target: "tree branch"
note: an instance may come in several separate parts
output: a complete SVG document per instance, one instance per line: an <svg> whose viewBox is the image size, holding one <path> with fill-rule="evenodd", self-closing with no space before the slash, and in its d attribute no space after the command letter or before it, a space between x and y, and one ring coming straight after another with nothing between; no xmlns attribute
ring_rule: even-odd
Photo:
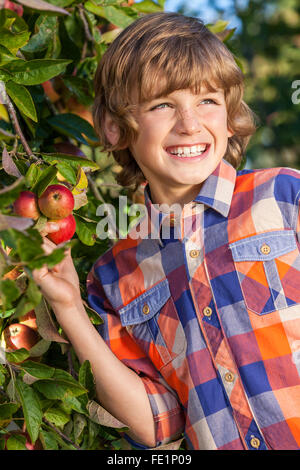
<svg viewBox="0 0 300 470"><path fill-rule="evenodd" d="M71 439L62 432L54 425L45 418L43 418L44 423L51 428L64 440L65 440L75 447L78 450L82 450L78 445L74 443Z"/></svg>
<svg viewBox="0 0 300 470"><path fill-rule="evenodd" d="M30 148L24 136L18 121L16 113L13 105L9 97L7 95L6 97L6 106L12 122L14 127L17 134L20 138L22 144L28 156L37 159L37 158L33 153Z"/></svg>
<svg viewBox="0 0 300 470"><path fill-rule="evenodd" d="M92 42L95 42L95 40L93 36L92 36L90 32L89 27L87 20L85 16L84 8L83 7L81 3L80 5L78 5L79 10L79 14L81 19L82 20L85 32L85 35L88 40Z"/></svg>

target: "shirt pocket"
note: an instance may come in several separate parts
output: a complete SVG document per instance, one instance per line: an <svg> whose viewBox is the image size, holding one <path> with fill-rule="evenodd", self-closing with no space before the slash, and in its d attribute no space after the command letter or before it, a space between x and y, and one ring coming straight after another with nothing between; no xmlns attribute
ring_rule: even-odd
<svg viewBox="0 0 300 470"><path fill-rule="evenodd" d="M299 249L296 242L294 231L284 230L264 233L243 239L230 244L229 246L231 250L237 274L247 308L252 311L260 315L266 314L278 310L300 303L300 260Z"/></svg>
<svg viewBox="0 0 300 470"><path fill-rule="evenodd" d="M170 293L168 281L164 280L154 286L119 310L120 318L122 325L125 326L130 335L138 345L152 361L158 369L167 364L180 354L182 353L186 346L186 340L183 327L179 319L175 305Z"/></svg>

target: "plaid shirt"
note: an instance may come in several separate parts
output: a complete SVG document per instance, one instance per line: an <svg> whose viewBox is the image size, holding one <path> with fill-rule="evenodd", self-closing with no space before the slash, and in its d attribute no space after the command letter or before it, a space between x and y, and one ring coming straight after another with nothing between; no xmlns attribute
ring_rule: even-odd
<svg viewBox="0 0 300 470"><path fill-rule="evenodd" d="M189 449L300 449L300 223L299 210L300 188L300 172L286 168L235 171L224 159L220 164L204 183L197 197L184 207L179 217L174 220L170 237L163 237L162 232L170 216L159 211L151 202L149 188L144 188L148 214L149 238L130 236L119 241L95 262L87 278L88 300L104 321L97 329L116 356L141 377L148 395L156 425L157 446L171 441L183 432ZM159 224L153 224L153 214L159 218Z"/></svg>

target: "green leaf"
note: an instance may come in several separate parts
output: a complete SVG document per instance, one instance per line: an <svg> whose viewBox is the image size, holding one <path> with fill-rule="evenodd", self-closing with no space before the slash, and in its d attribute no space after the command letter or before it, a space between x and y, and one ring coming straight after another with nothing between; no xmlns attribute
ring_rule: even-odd
<svg viewBox="0 0 300 470"><path fill-rule="evenodd" d="M82 218L74 214L74 215L76 222L76 232L80 241L86 245L91 246L95 244L97 238L96 231L97 224L93 222L90 222L86 221Z"/></svg>
<svg viewBox="0 0 300 470"><path fill-rule="evenodd" d="M55 406L46 411L44 414L45 418L56 426L63 426L70 420L70 416L64 411L60 408Z"/></svg>
<svg viewBox="0 0 300 470"><path fill-rule="evenodd" d="M51 3L54 5L58 6L62 8L68 7L69 6L73 3L75 4L74 0L51 0ZM75 3L79 3L78 1Z"/></svg>
<svg viewBox="0 0 300 470"><path fill-rule="evenodd" d="M56 25L58 20L58 16L48 16L42 13L38 18L35 23L35 29L36 33L31 36L29 42L22 48L22 52L32 53L41 51L47 48L48 44L54 39L53 36L55 33Z"/></svg>
<svg viewBox="0 0 300 470"><path fill-rule="evenodd" d="M13 61L11 60L16 60L16 59L15 55L10 52L5 46L1 45L0 46L0 66L2 66L9 62Z"/></svg>
<svg viewBox="0 0 300 470"><path fill-rule="evenodd" d="M28 169L28 170L25 176L27 186L31 189L35 184L38 180L41 175L42 171L39 168L35 163L32 163Z"/></svg>
<svg viewBox="0 0 300 470"><path fill-rule="evenodd" d="M28 287L26 291L26 294L29 300L31 300L35 305L35 306L39 304L41 300L41 294L39 289L36 283L30 278L29 277L28 283Z"/></svg>
<svg viewBox="0 0 300 470"><path fill-rule="evenodd" d="M89 82L85 79L80 77L74 76L64 76L63 81L66 86L73 96L75 95L79 102L87 106L92 105L93 101L92 91Z"/></svg>
<svg viewBox="0 0 300 470"><path fill-rule="evenodd" d="M18 392L21 402L22 406L27 430L29 434L31 440L33 444L34 444L38 437L40 428L42 421L42 416L43 416L40 404L37 396L35 392L32 387L24 383L21 379L17 378L16 381L16 388Z"/></svg>
<svg viewBox="0 0 300 470"><path fill-rule="evenodd" d="M37 122L37 116L35 106L33 100L29 91L22 85L17 84L12 81L8 81L6 84L6 90L8 94L20 111L35 122Z"/></svg>
<svg viewBox="0 0 300 470"><path fill-rule="evenodd" d="M13 403L12 402L8 403L0 404L0 420L6 419L10 419L13 415L19 408L21 406L17 403Z"/></svg>
<svg viewBox="0 0 300 470"><path fill-rule="evenodd" d="M68 396L65 398L63 403L64 407L71 410L72 409L80 413L88 415L87 406L88 402L88 398L86 394L84 394L77 397L72 396Z"/></svg>
<svg viewBox="0 0 300 470"><path fill-rule="evenodd" d="M23 18L22 18L14 11L6 9L5 9L0 12L0 27L5 27L10 28L13 24L13 29L16 31L28 30L28 27L26 23Z"/></svg>
<svg viewBox="0 0 300 470"><path fill-rule="evenodd" d="M84 430L84 429L87 425L87 421L85 417L81 414L76 413L74 417L74 435L75 441L81 440L80 439L80 438Z"/></svg>
<svg viewBox="0 0 300 470"><path fill-rule="evenodd" d="M8 318L8 317L12 316L12 315L14 312L14 308L7 310L4 312L0 312L0 319Z"/></svg>
<svg viewBox="0 0 300 470"><path fill-rule="evenodd" d="M55 371L55 369L45 364L32 361L29 360L21 364L21 369L25 371L34 377L38 378L39 379L45 379L50 378L54 375Z"/></svg>
<svg viewBox="0 0 300 470"><path fill-rule="evenodd" d="M65 71L66 66L73 61L61 59L34 59L27 61L23 60L19 60L10 62L5 66L5 70L13 74L13 82L24 85L37 85L49 80L54 77Z"/></svg>
<svg viewBox="0 0 300 470"><path fill-rule="evenodd" d="M0 81L6 82L13 79L13 74L12 74L8 72L3 69L0 69Z"/></svg>
<svg viewBox="0 0 300 470"><path fill-rule="evenodd" d="M206 26L211 32L216 33L224 31L227 26L229 22L227 21L222 20L218 20L215 24L206 24Z"/></svg>
<svg viewBox="0 0 300 470"><path fill-rule="evenodd" d="M89 391L88 396L89 394L89 398L94 398L96 390L95 387L95 382L90 362L87 360L85 360L80 367L79 371L79 375L78 377L79 383Z"/></svg>
<svg viewBox="0 0 300 470"><path fill-rule="evenodd" d="M7 186L3 189L0 190L0 209L8 205L13 203L18 197L20 193L23 189L27 189L25 187L25 178L22 176L17 180L9 186Z"/></svg>
<svg viewBox="0 0 300 470"><path fill-rule="evenodd" d="M0 386L2 387L4 385L6 376L5 375L5 368L3 371L2 367L3 367L0 363ZM3 354L0 348L0 361L3 362Z"/></svg>
<svg viewBox="0 0 300 470"><path fill-rule="evenodd" d="M98 16L103 17L113 24L121 28L125 28L135 20L135 18L129 16L124 12L124 8L119 8L115 6L110 6L104 7L97 5L92 1L88 0L84 5L87 10L93 13Z"/></svg>
<svg viewBox="0 0 300 470"><path fill-rule="evenodd" d="M37 193L38 197L40 197L47 187L54 179L56 177L57 171L56 167L51 165L47 168L43 170L43 171L40 175L37 181L34 185L31 190L36 193Z"/></svg>
<svg viewBox="0 0 300 470"><path fill-rule="evenodd" d="M66 248L63 247L55 249L48 255L42 256L40 256L36 258L30 262L28 262L28 267L33 270L34 269L40 269L45 263L50 269L52 268L61 261L62 261L65 255L65 249Z"/></svg>
<svg viewBox="0 0 300 470"><path fill-rule="evenodd" d="M51 378L44 380L39 380L33 384L36 389L40 392L47 398L56 400L57 399L64 400L68 396L80 396L88 391L80 384L69 374L65 371L59 370L55 370L54 374Z"/></svg>
<svg viewBox="0 0 300 470"><path fill-rule="evenodd" d="M133 5L134 9L144 13L152 13L163 10L163 7L160 5L150 0L144 0L142 1Z"/></svg>
<svg viewBox="0 0 300 470"><path fill-rule="evenodd" d="M40 440L42 443L44 449L47 450L58 450L58 445L55 434L53 431L47 431L43 429L41 429L39 436Z"/></svg>
<svg viewBox="0 0 300 470"><path fill-rule="evenodd" d="M3 303L4 303L6 308L12 308L12 302L14 301L20 296L21 292L17 286L16 286L15 282L9 279L5 279L0 281L0 290Z"/></svg>
<svg viewBox="0 0 300 470"><path fill-rule="evenodd" d="M22 261L26 262L31 260L40 255L44 255L44 251L41 246L42 238L37 231L33 231L40 237L34 236L30 236L32 232L29 234L29 228L27 232L21 232L14 230L16 243L17 241L18 252Z"/></svg>
<svg viewBox="0 0 300 470"><path fill-rule="evenodd" d="M18 350L10 352L6 352L6 358L8 362L14 363L18 363L22 362L28 358L29 356L29 351L28 351L24 348L23 348L18 349Z"/></svg>
<svg viewBox="0 0 300 470"><path fill-rule="evenodd" d="M2 45L9 50L12 54L16 54L21 47L25 45L28 41L30 37L30 32L26 31L17 32L17 33L13 32L8 29L4 28L0 28L0 44ZM6 67L5 65L5 69L8 65L13 62L7 62ZM15 60L14 63L19 62L19 60Z"/></svg>
<svg viewBox="0 0 300 470"><path fill-rule="evenodd" d="M26 436L25 436L21 434L12 434L8 439L6 445L7 450L27 450L26 445Z"/></svg>
<svg viewBox="0 0 300 470"><path fill-rule="evenodd" d="M82 167L90 168L93 171L99 169L99 165L95 162L86 158L79 157L72 155L67 154L49 153L44 153L43 152L42 157L45 161L50 163L53 164L57 163L59 164L63 163L71 165L75 169L77 169L78 164Z"/></svg>
<svg viewBox="0 0 300 470"><path fill-rule="evenodd" d="M56 164L56 167L60 174L69 182L74 185L76 184L77 177L77 173L76 172L72 166L64 162L61 162Z"/></svg>
<svg viewBox="0 0 300 470"><path fill-rule="evenodd" d="M42 295L37 284L30 278L29 277L28 283L28 287L27 289L21 298L16 307L15 314L16 318L24 314L38 306L41 301Z"/></svg>
<svg viewBox="0 0 300 470"><path fill-rule="evenodd" d="M58 114L47 119L47 121L50 125L54 129L59 133L74 138L78 141L88 146L88 143L83 135L84 135L94 142L98 142L98 137L97 137L93 128L89 122L79 116L75 114L69 113L61 113L63 114Z"/></svg>
<svg viewBox="0 0 300 470"><path fill-rule="evenodd" d="M30 357L38 357L46 353L49 348L51 344L51 341L48 341L42 338L30 349Z"/></svg>

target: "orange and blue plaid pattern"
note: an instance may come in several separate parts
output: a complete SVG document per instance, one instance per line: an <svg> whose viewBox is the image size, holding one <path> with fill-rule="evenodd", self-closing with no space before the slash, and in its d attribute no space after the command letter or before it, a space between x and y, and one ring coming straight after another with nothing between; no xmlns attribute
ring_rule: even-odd
<svg viewBox="0 0 300 470"><path fill-rule="evenodd" d="M194 201L186 205L172 225L169 236L162 236L162 229L169 221L169 215L161 212L151 202L149 187L145 188L149 237L130 237L119 241L96 261L87 278L88 301L104 321L97 329L115 355L142 378L147 391L156 425L157 445L164 444L184 433L189 449L290 449L300 449L300 219L299 215L300 175L298 171L286 168L236 171L224 160L208 178ZM153 222L153 214L158 217L159 223L156 234Z"/></svg>

